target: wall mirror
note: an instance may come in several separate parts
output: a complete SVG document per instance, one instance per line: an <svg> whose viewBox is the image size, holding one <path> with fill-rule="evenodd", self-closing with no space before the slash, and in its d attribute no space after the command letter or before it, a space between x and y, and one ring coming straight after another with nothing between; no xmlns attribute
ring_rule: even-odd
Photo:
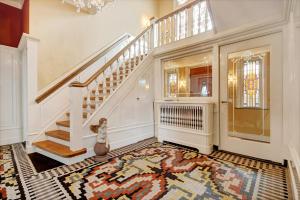
<svg viewBox="0 0 300 200"><path fill-rule="evenodd" d="M181 97L212 97L212 52L207 52L205 53L197 54L174 59L162 62L163 67L164 81L164 97L168 99L176 98Z"/></svg>

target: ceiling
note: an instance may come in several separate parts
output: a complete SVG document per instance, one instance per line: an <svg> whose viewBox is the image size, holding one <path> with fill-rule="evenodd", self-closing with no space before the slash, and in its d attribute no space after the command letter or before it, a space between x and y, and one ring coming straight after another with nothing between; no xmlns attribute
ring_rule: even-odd
<svg viewBox="0 0 300 200"><path fill-rule="evenodd" d="M22 9L24 1L25 0L0 0L0 3L3 3L8 5L14 7L21 9Z"/></svg>
<svg viewBox="0 0 300 200"><path fill-rule="evenodd" d="M218 32L227 30L245 25L250 25L260 23L267 21L270 21L282 19L285 15L285 12L288 5L288 0L208 0L211 8L212 16L216 30Z"/></svg>

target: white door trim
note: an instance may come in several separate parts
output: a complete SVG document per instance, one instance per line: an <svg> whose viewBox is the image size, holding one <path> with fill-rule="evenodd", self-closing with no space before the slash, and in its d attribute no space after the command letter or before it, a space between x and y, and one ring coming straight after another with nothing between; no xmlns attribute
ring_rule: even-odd
<svg viewBox="0 0 300 200"><path fill-rule="evenodd" d="M270 107L271 111L270 116L270 128L271 130L270 143L259 142L228 136L227 131L227 104L220 104L220 149L255 157L279 162L283 162L283 152L282 113L283 109L282 105L282 89L283 85L282 68L282 34L280 33L252 39L227 45L220 47L220 101L227 101L227 55L230 53L266 46L270 47L270 89Z"/></svg>

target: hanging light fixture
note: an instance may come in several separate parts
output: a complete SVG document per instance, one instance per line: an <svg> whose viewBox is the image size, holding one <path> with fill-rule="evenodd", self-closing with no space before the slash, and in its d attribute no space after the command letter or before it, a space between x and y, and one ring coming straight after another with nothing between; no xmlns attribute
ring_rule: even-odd
<svg viewBox="0 0 300 200"><path fill-rule="evenodd" d="M75 6L76 7L76 11L79 12L82 10L80 9L95 9L98 14L106 4L116 1L114 0L71 0ZM63 4L66 0L62 0Z"/></svg>

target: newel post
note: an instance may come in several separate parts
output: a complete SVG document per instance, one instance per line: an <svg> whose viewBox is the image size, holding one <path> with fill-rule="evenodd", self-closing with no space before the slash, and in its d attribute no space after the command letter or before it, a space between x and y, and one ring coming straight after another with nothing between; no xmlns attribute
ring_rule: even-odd
<svg viewBox="0 0 300 200"><path fill-rule="evenodd" d="M72 87L71 85L70 90L70 150L75 151L83 148L83 141L82 143L83 137L83 116L82 118L83 109L82 104L83 106L83 93L84 88L80 87Z"/></svg>
<svg viewBox="0 0 300 200"><path fill-rule="evenodd" d="M23 141L26 141L26 148L27 152L31 152L31 140L40 130L41 120L40 111L40 107L35 101L38 91L38 52L39 40L29 35L24 33L19 44L18 48L20 51L21 74L22 84L22 126L23 128L22 133Z"/></svg>

